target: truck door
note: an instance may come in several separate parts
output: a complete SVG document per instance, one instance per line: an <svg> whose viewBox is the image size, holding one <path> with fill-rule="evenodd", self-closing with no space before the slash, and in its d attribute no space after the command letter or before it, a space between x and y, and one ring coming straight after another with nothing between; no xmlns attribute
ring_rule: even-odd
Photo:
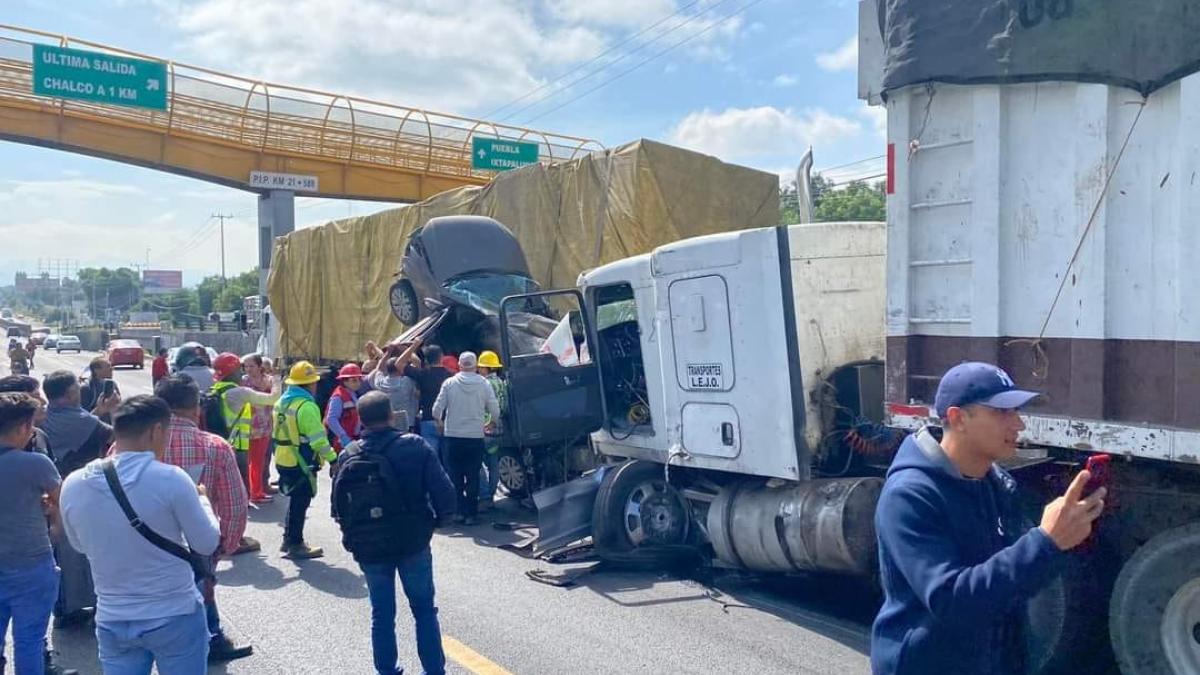
<svg viewBox="0 0 1200 675"><path fill-rule="evenodd" d="M600 429L604 416L599 369L593 357L593 332L579 291L565 290L508 297L501 304L501 336L504 365L508 380L508 406L517 441L523 445L543 445L570 441Z"/></svg>
<svg viewBox="0 0 1200 675"><path fill-rule="evenodd" d="M785 227L716 234L666 245L656 250L652 258L658 297L667 301L658 311L664 335L662 369L667 420L664 425L673 454L665 459L673 464L757 476L799 480L809 476L808 450L804 436L804 400L788 231Z"/></svg>

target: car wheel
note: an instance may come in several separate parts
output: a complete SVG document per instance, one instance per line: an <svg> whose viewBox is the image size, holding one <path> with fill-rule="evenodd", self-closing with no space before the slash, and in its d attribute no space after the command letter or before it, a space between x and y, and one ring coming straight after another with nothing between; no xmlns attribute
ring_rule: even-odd
<svg viewBox="0 0 1200 675"><path fill-rule="evenodd" d="M501 448L497 462L500 479L500 484L510 498L518 499L526 496L529 491L529 484L528 475L519 451L515 448Z"/></svg>
<svg viewBox="0 0 1200 675"><path fill-rule="evenodd" d="M416 295L411 283L405 279L400 279L392 285L389 294L390 307L395 317L403 324L410 327L420 319L420 311Z"/></svg>
<svg viewBox="0 0 1200 675"><path fill-rule="evenodd" d="M1122 568L1111 596L1109 618L1113 648L1122 673L1129 675L1167 675L1200 672L1200 524L1190 524L1160 533L1138 549Z"/></svg>

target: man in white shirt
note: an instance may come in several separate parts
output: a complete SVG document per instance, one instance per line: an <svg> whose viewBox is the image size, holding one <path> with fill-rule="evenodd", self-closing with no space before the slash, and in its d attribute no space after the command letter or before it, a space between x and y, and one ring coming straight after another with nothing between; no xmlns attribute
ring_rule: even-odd
<svg viewBox="0 0 1200 675"><path fill-rule="evenodd" d="M96 630L100 661L105 672L126 675L149 675L155 662L160 672L176 675L202 675L206 672L209 640L205 611L191 565L152 543L132 527L103 474L106 461L114 464L121 488L139 519L160 536L204 556L214 554L220 541L219 524L205 495L183 469L159 462L169 444L171 412L165 401L151 396L135 396L121 403L113 414L114 458L94 460L63 482L61 505L64 528L71 545L86 555L91 564L98 599Z"/></svg>

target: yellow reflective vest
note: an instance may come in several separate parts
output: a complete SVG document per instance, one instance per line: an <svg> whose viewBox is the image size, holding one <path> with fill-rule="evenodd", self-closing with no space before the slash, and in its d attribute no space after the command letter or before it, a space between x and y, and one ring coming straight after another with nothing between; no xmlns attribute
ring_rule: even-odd
<svg viewBox="0 0 1200 675"><path fill-rule="evenodd" d="M310 473L319 469L323 462L332 462L337 458L327 437L320 410L315 400L307 391L291 385L287 392L274 406L274 420L275 462L278 467L285 468L299 467Z"/></svg>
<svg viewBox="0 0 1200 675"><path fill-rule="evenodd" d="M249 448L252 429L252 409L249 403L244 404L240 410L236 411L230 407L226 394L238 386L234 383L222 381L213 384L211 392L221 400L222 408L229 435L227 440L235 451L248 452Z"/></svg>

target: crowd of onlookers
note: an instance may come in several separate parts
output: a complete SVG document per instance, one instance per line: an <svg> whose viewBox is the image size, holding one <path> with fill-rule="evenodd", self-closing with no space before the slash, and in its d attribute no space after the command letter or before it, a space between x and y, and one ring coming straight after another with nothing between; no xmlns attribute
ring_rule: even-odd
<svg viewBox="0 0 1200 675"><path fill-rule="evenodd" d="M368 343L364 362L342 366L323 410L316 400L320 372L309 362L295 363L283 378L260 354L210 356L202 347L181 352L172 368L161 351L152 366L154 394L122 397L106 359L94 358L84 379L68 371L53 371L39 380L24 374L0 377L0 639L11 622L17 675L72 672L56 666L45 636L50 621L60 628L94 622L102 671L119 675L148 673L155 662L162 673L201 673L208 662L250 657L253 647L234 643L222 630L216 597L216 564L220 559L261 550L261 543L245 535L248 510L283 496L288 500L280 552L297 561L324 554L304 540L304 522L325 464L334 478L331 500L345 545L362 567L372 605L372 645L379 674L398 673L395 638L395 578L400 579L416 622L418 651L426 673L443 673L444 662L434 600L430 539L435 528L451 523L474 524L481 497L487 505L497 489L495 460L505 394L499 359L492 351L447 357L438 346L416 343L382 349ZM487 467L489 487L481 496L481 467ZM365 513L355 506L374 503Z"/></svg>

